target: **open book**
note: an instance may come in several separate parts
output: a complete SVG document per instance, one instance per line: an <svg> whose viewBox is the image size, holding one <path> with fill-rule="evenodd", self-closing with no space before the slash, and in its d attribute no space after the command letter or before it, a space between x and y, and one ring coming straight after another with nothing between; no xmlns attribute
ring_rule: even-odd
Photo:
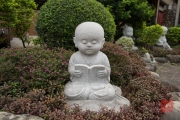
<svg viewBox="0 0 180 120"><path fill-rule="evenodd" d="M80 70L82 72L82 76L80 78L76 77L73 78L74 80L75 81L89 83L104 83L109 81L108 78L109 77L103 78L101 78L97 76L99 70L105 70L105 66L103 65L96 65L90 66L90 67L84 64L76 64L75 66L75 70Z"/></svg>

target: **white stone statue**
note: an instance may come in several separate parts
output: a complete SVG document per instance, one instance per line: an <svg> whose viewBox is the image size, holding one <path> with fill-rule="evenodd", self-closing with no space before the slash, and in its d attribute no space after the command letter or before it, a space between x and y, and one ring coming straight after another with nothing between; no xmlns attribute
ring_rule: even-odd
<svg viewBox="0 0 180 120"><path fill-rule="evenodd" d="M133 35L133 28L127 25L124 25L123 31L123 35L125 35L120 38L126 37L129 38L133 41L133 37L132 39ZM138 48L137 47L133 45L131 49L134 50L138 50Z"/></svg>
<svg viewBox="0 0 180 120"><path fill-rule="evenodd" d="M156 45L164 48L164 49L171 50L172 50L172 49L167 42L166 36L165 35L167 34L168 28L164 26L162 26L163 30L164 31L162 35L158 40L158 42L156 42Z"/></svg>
<svg viewBox="0 0 180 120"><path fill-rule="evenodd" d="M111 70L110 66L109 61L106 55L99 50L102 48L105 41L104 34L104 30L100 24L93 22L84 22L77 26L77 27L75 31L75 36L73 39L75 46L80 50L72 54L72 55L69 62L68 70L70 74L70 81L65 85L65 89L64 91L65 95L67 98L67 102L70 106L75 104L79 104L79 106L81 106L83 110L89 109L94 111L98 111L100 106L105 106L109 108L115 108L115 110L119 111L119 107L121 107L124 105L130 106L130 102L125 98L121 96L121 89L110 84L110 74Z"/></svg>

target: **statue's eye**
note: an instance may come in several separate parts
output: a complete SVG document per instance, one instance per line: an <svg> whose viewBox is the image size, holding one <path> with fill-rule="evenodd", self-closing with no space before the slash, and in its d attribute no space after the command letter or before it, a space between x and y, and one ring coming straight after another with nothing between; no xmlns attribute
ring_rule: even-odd
<svg viewBox="0 0 180 120"><path fill-rule="evenodd" d="M82 40L82 43L85 44L88 42L86 40Z"/></svg>
<svg viewBox="0 0 180 120"><path fill-rule="evenodd" d="M96 40L92 40L91 42L92 44L96 44L98 42Z"/></svg>

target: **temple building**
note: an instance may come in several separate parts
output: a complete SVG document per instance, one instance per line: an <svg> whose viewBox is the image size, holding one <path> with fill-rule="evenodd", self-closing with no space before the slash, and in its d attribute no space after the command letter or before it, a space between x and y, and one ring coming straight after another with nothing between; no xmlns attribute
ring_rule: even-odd
<svg viewBox="0 0 180 120"><path fill-rule="evenodd" d="M179 15L180 7L180 0L148 0L148 1L150 4L155 6L156 8L155 23L157 23L164 26L168 27L179 26L180 24L180 16L179 18L180 14Z"/></svg>

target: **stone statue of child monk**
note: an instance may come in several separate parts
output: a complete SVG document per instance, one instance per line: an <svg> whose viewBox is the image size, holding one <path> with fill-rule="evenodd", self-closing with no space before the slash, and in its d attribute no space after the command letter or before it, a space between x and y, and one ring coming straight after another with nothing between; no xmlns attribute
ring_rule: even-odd
<svg viewBox="0 0 180 120"><path fill-rule="evenodd" d="M167 42L166 36L168 29L167 27L163 26L162 25L163 30L163 34L162 35L158 40L156 43L157 46L163 47L163 48L168 50L172 50L172 49L168 43Z"/></svg>
<svg viewBox="0 0 180 120"><path fill-rule="evenodd" d="M133 28L131 26L125 25L124 24L123 33L124 36L121 37L126 37L132 39L132 42L133 40L132 36L133 38ZM134 50L138 50L138 47L137 47L133 45L131 49Z"/></svg>
<svg viewBox="0 0 180 120"><path fill-rule="evenodd" d="M120 95L116 95L116 91L114 87L109 83L110 81L110 73L111 71L109 61L106 55L99 50L102 48L105 41L104 34L104 30L100 24L93 22L84 22L77 26L76 30L75 31L75 36L73 39L75 45L79 50L72 55L69 62L68 70L70 74L70 81L65 85L65 89L64 92L66 97L67 97L69 105L78 104L85 110L85 109L89 109L95 111L99 110L99 107L103 105L104 106L111 108L118 107L117 110L118 112L119 107L125 105L129 106L129 101L125 98ZM120 92L120 87L119 90ZM115 101L117 102L112 102Z"/></svg>

